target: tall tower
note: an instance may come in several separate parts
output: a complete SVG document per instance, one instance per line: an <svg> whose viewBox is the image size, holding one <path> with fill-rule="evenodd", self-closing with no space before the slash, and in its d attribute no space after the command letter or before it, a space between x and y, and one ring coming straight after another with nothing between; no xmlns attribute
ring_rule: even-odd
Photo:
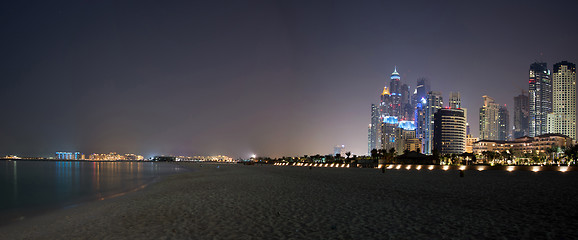
<svg viewBox="0 0 578 240"><path fill-rule="evenodd" d="M498 140L499 116L499 106L495 102L493 98L487 96L483 96L484 101L484 105L480 109L480 140Z"/></svg>
<svg viewBox="0 0 578 240"><path fill-rule="evenodd" d="M504 141L509 140L509 113L507 109L506 105L500 105L498 109L498 140L500 140Z"/></svg>
<svg viewBox="0 0 578 240"><path fill-rule="evenodd" d="M548 115L548 133L559 133L577 140L576 129L576 64L564 61L555 64L553 70L552 78L553 82L553 113Z"/></svg>
<svg viewBox="0 0 578 240"><path fill-rule="evenodd" d="M391 106L391 116L394 116L400 118L402 114L401 93L401 86L399 72L398 74L397 70L395 66L394 72L391 74L390 81L390 92L392 105Z"/></svg>
<svg viewBox="0 0 578 240"><path fill-rule="evenodd" d="M552 112L552 81L550 78L550 70L547 69L547 63L534 63L530 65L529 78L529 105L530 109L529 114L529 133L530 137L538 136L547 132L547 120L548 114Z"/></svg>
<svg viewBox="0 0 578 240"><path fill-rule="evenodd" d="M380 120L379 109L375 104L371 104L371 123L369 124L368 133L368 155L372 154L370 150L377 149L379 145L379 135L378 135L380 127Z"/></svg>
<svg viewBox="0 0 578 240"><path fill-rule="evenodd" d="M513 126L514 124L513 137L518 138L525 136L529 136L529 100L528 96L523 93L514 98L514 121Z"/></svg>
<svg viewBox="0 0 578 240"><path fill-rule="evenodd" d="M428 92L427 97L425 111L424 135L422 140L423 144L423 152L426 154L431 154L433 150L434 121L434 115L437 111L443 107L443 100L442 96L440 92Z"/></svg>
<svg viewBox="0 0 578 240"><path fill-rule="evenodd" d="M466 122L463 110L455 108L442 109L437 111L434 115L434 148L438 150L440 154L462 154L465 150L466 128Z"/></svg>

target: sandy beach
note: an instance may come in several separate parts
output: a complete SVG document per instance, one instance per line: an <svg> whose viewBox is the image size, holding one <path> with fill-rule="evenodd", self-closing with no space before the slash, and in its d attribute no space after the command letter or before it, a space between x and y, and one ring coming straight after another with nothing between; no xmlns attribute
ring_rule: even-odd
<svg viewBox="0 0 578 240"><path fill-rule="evenodd" d="M142 190L107 200L85 203L71 208L58 210L0 228L0 239L492 239L503 238L526 239L578 239L578 172L545 172L467 171L462 179L456 171L388 170L384 173L375 169L347 169L274 166L249 166L229 164L206 164L184 163L193 171L166 177Z"/></svg>

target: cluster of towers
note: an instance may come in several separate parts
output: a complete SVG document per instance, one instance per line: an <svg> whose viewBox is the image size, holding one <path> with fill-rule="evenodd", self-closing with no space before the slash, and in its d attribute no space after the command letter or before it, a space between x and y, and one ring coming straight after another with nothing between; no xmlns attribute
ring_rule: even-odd
<svg viewBox="0 0 578 240"><path fill-rule="evenodd" d="M467 119L467 109L463 108L459 92L450 93L448 107L444 107L442 93L431 91L429 81L424 78L418 79L416 88L411 95L408 84L402 84L400 76L396 67L390 78L389 87L385 86L380 98L380 104L371 104L371 120L368 131L368 154L374 149L383 149L387 150L394 148L398 154L406 150L417 151L426 154L432 154L435 150L442 154L470 152L471 146L478 138L470 137ZM576 140L578 138L576 130L576 66L572 63L563 61L553 65L553 72L549 70L546 63L531 63L529 74L529 87L528 94L523 93L514 98L514 105L513 128L510 124L508 108L504 105L497 104L494 99L488 96L483 96L483 104L479 112L479 127L480 131L479 140L505 141L523 137L535 137L546 134L560 134Z"/></svg>
<svg viewBox="0 0 578 240"><path fill-rule="evenodd" d="M529 78L529 95L521 94L514 98L514 116L513 137L516 138L527 136L533 137L550 133L555 133L564 135L577 140L576 125L576 64L565 61L553 64L553 71L550 71L546 63L534 63L530 65Z"/></svg>
<svg viewBox="0 0 578 240"><path fill-rule="evenodd" d="M461 102L459 93L450 93L450 107L443 108L443 98L440 92L431 91L429 81L424 78L417 79L417 87L411 95L409 85L400 83L402 82L396 67L390 78L389 88L385 85L378 105L372 104L371 109L371 120L368 131L368 153L373 149L383 149L388 150L394 148L398 154L406 150L422 152L430 155L434 149L441 150L445 153L464 153L464 144L466 132L466 118L465 109L461 109ZM438 130L437 138L433 137Z"/></svg>

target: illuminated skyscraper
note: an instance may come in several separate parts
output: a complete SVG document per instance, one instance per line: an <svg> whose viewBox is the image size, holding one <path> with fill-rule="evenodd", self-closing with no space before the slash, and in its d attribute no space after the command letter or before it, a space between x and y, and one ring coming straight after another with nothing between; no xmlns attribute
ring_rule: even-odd
<svg viewBox="0 0 578 240"><path fill-rule="evenodd" d="M379 120L380 118L379 112L379 108L374 104L372 104L371 107L371 123L369 124L368 133L368 155L372 154L370 150L377 149L379 145L379 138L380 138L378 134L380 131L381 125Z"/></svg>
<svg viewBox="0 0 578 240"><path fill-rule="evenodd" d="M390 90L391 106L391 115L389 116L395 116L399 118L400 118L402 114L401 93L401 86L399 73L398 73L396 67L391 75L390 79L390 87L389 92Z"/></svg>
<svg viewBox="0 0 578 240"><path fill-rule="evenodd" d="M553 83L553 113L548 115L548 133L557 133L565 135L574 139L577 139L576 132L576 64L564 61L554 65L552 77Z"/></svg>
<svg viewBox="0 0 578 240"><path fill-rule="evenodd" d="M441 108L434 115L434 149L438 150L440 154L462 154L465 150L466 128L466 123L463 110L455 108L447 108L445 109Z"/></svg>
<svg viewBox="0 0 578 240"><path fill-rule="evenodd" d="M422 145L425 144L423 140L425 135L426 124L426 111L425 113L427 102L427 95L430 90L429 80L425 78L421 78L417 80L417 86L415 90L414 95L412 96L415 108L414 113L414 118L416 126L416 137L422 140ZM423 153L424 151L423 145L421 149Z"/></svg>
<svg viewBox="0 0 578 240"><path fill-rule="evenodd" d="M513 122L514 120L513 138L519 138L525 136L529 136L529 100L528 96L524 94L520 94L520 95L514 98L514 117Z"/></svg>
<svg viewBox="0 0 578 240"><path fill-rule="evenodd" d="M499 105L495 103L494 99L487 96L483 96L484 100L484 105L480 109L480 116L479 114L480 122L480 140L498 140L499 122L498 117L499 119Z"/></svg>
<svg viewBox="0 0 578 240"><path fill-rule="evenodd" d="M529 131L530 137L538 136L547 133L547 122L548 114L552 112L552 81L550 77L550 70L547 69L547 63L534 63L530 65L529 78ZM491 141L495 139L487 139Z"/></svg>
<svg viewBox="0 0 578 240"><path fill-rule="evenodd" d="M437 111L443 107L443 100L442 96L440 92L429 92L427 95L426 105L424 109L425 117L424 125L423 129L424 134L422 138L423 150L424 154L431 154L433 149L434 120L434 115Z"/></svg>

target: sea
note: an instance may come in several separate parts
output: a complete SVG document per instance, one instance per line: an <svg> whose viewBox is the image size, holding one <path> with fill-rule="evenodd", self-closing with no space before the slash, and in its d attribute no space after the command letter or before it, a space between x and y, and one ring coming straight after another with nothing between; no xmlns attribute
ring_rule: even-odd
<svg viewBox="0 0 578 240"><path fill-rule="evenodd" d="M123 195L127 193L141 189L167 175L183 172L190 171L173 163L163 162L99 162L77 161L39 161L17 160L0 160L0 225L4 225L33 216L42 214L52 210L73 207L84 202L102 200Z"/></svg>

